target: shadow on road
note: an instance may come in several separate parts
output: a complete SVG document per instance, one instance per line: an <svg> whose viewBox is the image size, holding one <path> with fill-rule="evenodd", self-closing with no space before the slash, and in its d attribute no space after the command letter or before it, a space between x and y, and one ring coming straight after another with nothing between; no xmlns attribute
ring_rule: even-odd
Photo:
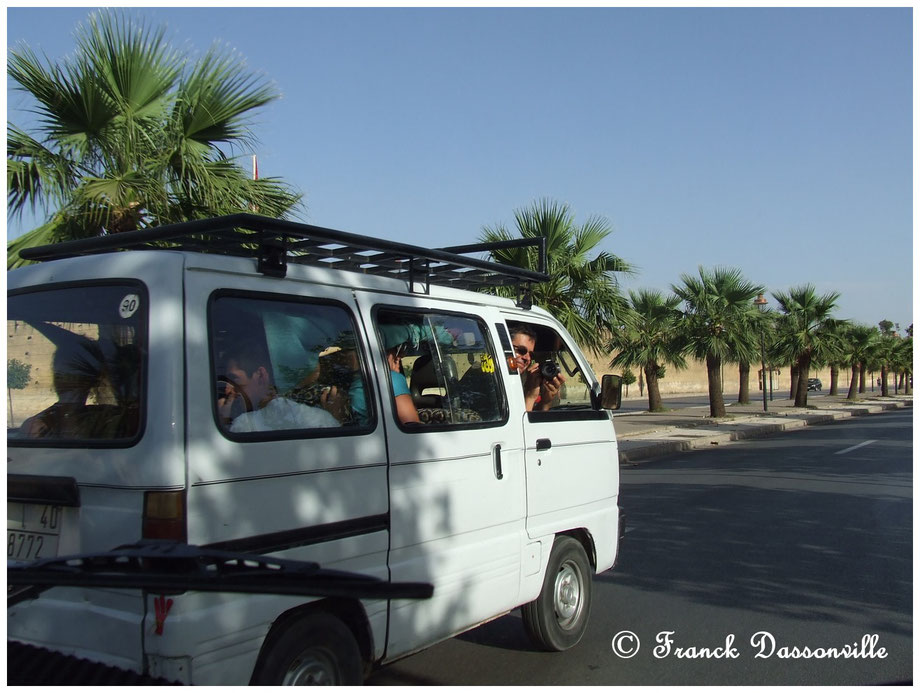
<svg viewBox="0 0 920 693"><path fill-rule="evenodd" d="M794 447L784 440L758 442L757 448L713 450L704 461L665 459L625 475L621 499L632 529L624 543L616 572L600 575L597 579L646 591L682 596L710 606L735 607L802 620L847 623L847 613L873 614L880 631L910 636L912 629L912 475L909 460L879 461L877 457L854 466L853 458L837 463L827 452L829 443L842 449L855 443L841 437L841 429L830 428L813 432ZM879 444L885 445L885 427L905 425L891 420L877 423ZM768 464L763 463L765 452L772 455Z"/></svg>

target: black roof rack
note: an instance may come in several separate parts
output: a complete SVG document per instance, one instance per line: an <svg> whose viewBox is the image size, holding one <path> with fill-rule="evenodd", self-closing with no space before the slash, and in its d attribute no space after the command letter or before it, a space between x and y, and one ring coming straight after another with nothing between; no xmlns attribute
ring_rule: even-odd
<svg viewBox="0 0 920 693"><path fill-rule="evenodd" d="M21 250L22 259L38 261L132 249L172 249L257 258L259 271L269 276L284 277L289 264L311 265L407 280L413 291L415 283L422 285L426 294L431 284L474 290L498 286L523 286L547 280L545 238L523 239L433 249L389 241L326 228L251 214L232 215L46 245ZM470 257L463 254L524 246L539 246L539 270L535 271Z"/></svg>

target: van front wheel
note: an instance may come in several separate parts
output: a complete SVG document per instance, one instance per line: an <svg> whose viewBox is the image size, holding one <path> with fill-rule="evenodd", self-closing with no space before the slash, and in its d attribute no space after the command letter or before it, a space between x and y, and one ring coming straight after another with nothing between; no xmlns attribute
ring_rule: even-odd
<svg viewBox="0 0 920 693"><path fill-rule="evenodd" d="M258 685L360 685L363 681L362 662L359 648L350 630L337 618L329 614L319 613L307 616L288 627L273 644L252 683Z"/></svg>
<svg viewBox="0 0 920 693"><path fill-rule="evenodd" d="M524 625L531 640L537 647L549 651L562 651L570 648L579 642L586 630L591 602L592 585L590 565L582 544L570 536L559 536L554 543L540 595L532 602L521 607Z"/></svg>

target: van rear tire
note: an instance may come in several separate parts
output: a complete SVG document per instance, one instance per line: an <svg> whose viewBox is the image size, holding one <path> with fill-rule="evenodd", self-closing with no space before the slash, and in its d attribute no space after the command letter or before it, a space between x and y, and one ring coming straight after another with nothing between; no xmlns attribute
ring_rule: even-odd
<svg viewBox="0 0 920 693"><path fill-rule="evenodd" d="M363 681L363 665L359 647L349 628L338 618L326 613L315 613L306 616L287 627L272 645L253 680L253 685L361 685Z"/></svg>
<svg viewBox="0 0 920 693"><path fill-rule="evenodd" d="M545 651L561 651L571 648L580 641L587 627L592 595L592 572L585 550L579 541L569 536L558 536L554 542L540 595L534 601L522 606L522 615L525 628L533 644Z"/></svg>

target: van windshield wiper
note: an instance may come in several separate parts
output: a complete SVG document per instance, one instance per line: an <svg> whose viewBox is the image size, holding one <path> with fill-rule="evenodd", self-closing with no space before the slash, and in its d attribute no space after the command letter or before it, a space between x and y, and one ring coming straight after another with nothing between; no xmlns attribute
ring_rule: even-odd
<svg viewBox="0 0 920 693"><path fill-rule="evenodd" d="M24 563L8 561L7 576L10 589L8 595L8 607L33 598L45 590L57 586L132 588L161 592L207 591L214 592L259 593L304 596L379 599L427 599L433 595L433 584L418 582L396 583L357 573L322 568L318 563L280 559L259 555L215 550L169 541L150 540L100 553L70 555Z"/></svg>

